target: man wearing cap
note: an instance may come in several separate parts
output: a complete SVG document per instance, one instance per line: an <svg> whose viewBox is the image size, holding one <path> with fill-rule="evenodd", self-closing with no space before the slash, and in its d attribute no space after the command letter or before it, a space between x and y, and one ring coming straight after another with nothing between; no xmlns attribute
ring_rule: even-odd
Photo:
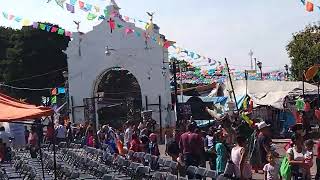
<svg viewBox="0 0 320 180"><path fill-rule="evenodd" d="M257 126L260 132L260 133L258 136L258 142L260 149L260 155L262 164L262 167L266 164L268 163L267 158L267 154L271 151L271 147L272 141L271 137L270 128L269 130L270 125L266 124L267 123L263 121L259 123L258 122Z"/></svg>

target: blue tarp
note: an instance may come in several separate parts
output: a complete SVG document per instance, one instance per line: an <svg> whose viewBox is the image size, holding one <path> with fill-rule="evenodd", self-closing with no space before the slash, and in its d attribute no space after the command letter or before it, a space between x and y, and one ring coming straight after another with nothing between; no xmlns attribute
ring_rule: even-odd
<svg viewBox="0 0 320 180"><path fill-rule="evenodd" d="M227 102L228 97L216 97L202 96L198 96L198 98L200 98L203 102L210 103L212 102L214 104L219 104L219 103L223 105ZM192 97L194 96L188 96L182 95L184 96L179 95L178 98L178 102L181 103L185 103Z"/></svg>

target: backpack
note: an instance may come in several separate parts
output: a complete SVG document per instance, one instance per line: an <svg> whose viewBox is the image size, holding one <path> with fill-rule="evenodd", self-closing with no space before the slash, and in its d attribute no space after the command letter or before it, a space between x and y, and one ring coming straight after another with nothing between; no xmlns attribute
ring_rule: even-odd
<svg viewBox="0 0 320 180"><path fill-rule="evenodd" d="M280 170L280 174L282 178L283 176L284 180L290 180L291 178L291 165L290 165L288 157L286 157L288 156L284 157L281 163Z"/></svg>

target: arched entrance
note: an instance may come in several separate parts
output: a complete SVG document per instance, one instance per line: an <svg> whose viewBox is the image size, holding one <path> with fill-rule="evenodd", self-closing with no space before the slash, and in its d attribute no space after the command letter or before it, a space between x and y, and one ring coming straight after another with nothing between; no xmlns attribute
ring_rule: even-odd
<svg viewBox="0 0 320 180"><path fill-rule="evenodd" d="M97 107L97 111L99 124L109 124L113 127L118 128L122 127L124 123L128 120L134 121L135 120L140 120L140 114L142 107L142 102L141 89L139 84L135 76L126 69L116 67L109 69L102 74L97 81L95 88L95 94L98 95Z"/></svg>

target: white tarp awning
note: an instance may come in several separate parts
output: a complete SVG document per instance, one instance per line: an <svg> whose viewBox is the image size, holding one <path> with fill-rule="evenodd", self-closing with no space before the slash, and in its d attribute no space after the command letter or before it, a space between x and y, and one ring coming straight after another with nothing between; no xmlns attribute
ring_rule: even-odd
<svg viewBox="0 0 320 180"><path fill-rule="evenodd" d="M233 84L236 96L241 96L246 95L246 90L247 88L247 93L253 100L255 106L263 105L267 106L271 106L278 109L283 109L283 104L285 97L291 94L302 95L302 82L292 81L265 81L267 80L262 81L248 80L246 89L246 80L239 80L237 81L233 81ZM317 94L317 86L305 82L305 90L306 94ZM228 81L227 89L231 90L230 85Z"/></svg>

